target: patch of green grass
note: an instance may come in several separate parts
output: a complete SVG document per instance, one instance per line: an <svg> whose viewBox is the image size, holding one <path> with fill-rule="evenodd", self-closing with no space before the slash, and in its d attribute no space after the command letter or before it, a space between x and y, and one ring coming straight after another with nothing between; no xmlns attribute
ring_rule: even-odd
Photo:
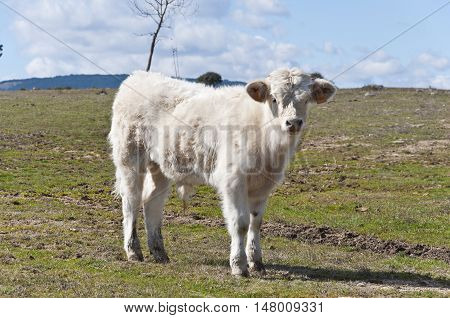
<svg viewBox="0 0 450 318"><path fill-rule="evenodd" d="M111 195L114 172L106 139L109 130L113 90L108 90L108 95L97 95L97 90L71 90L67 91L40 91L0 92L0 295L9 297L26 296L172 297L237 296L253 297L398 296L413 297L448 296L449 266L443 262L397 255L389 257L347 248L303 244L299 242L270 236L262 240L269 275L248 280L231 277L228 267L228 236L223 228L170 224L163 229L172 263L166 266L151 263L125 263L122 248L120 202ZM304 150L298 153L288 171L286 180L270 198L265 220L331 226L382 238L449 247L450 227L450 188L448 135L450 94L442 92L432 96L412 90L387 89L370 98L364 98L362 90L340 90L334 103L313 108L302 145ZM165 208L175 213L197 214L207 218L221 217L219 197L210 187L201 186L185 211L173 192ZM140 223L141 242L145 242L143 227Z"/></svg>
<svg viewBox="0 0 450 318"><path fill-rule="evenodd" d="M169 225L163 228L167 249L171 257L171 263L167 265L156 264L151 261L140 263L129 263L124 260L120 239L120 222L110 222L105 227L99 226L114 215L106 217L104 211L92 210L93 216L84 215L79 207L51 202L57 208L40 217L41 222L33 222L20 228L1 228L3 238L0 244L0 259L2 263L0 281L1 296L54 297L200 297L290 297L361 296L369 297L394 295L407 297L420 296L448 296L448 266L438 261L415 259L400 256L386 257L366 252L357 251L347 248L305 244L287 239L268 237L263 239L264 255L268 272L267 276L248 279L239 279L229 275L228 260L228 237L225 228L213 228L196 225ZM14 205L6 207L7 214L2 216L2 223L22 212ZM44 213L46 204L35 202L36 207L22 218L30 221L29 214ZM58 209L65 209L74 212L61 222ZM29 233L33 233L33 239L27 240ZM143 228L139 231L143 242ZM405 291L399 291L396 287L404 287ZM89 239L97 234L96 240ZM149 259L147 249L145 258ZM72 233L73 228L80 230Z"/></svg>

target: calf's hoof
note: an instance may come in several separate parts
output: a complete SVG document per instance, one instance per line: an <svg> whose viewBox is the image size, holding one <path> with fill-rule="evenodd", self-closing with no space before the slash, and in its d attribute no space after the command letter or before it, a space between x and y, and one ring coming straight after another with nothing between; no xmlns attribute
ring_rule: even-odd
<svg viewBox="0 0 450 318"><path fill-rule="evenodd" d="M264 275L266 274L266 270L264 264L262 262L258 261L254 262L249 262L249 268L252 272L256 272L262 275Z"/></svg>
<svg viewBox="0 0 450 318"><path fill-rule="evenodd" d="M130 253L127 255L128 261L136 262L140 262L144 261L144 259L142 253Z"/></svg>
<svg viewBox="0 0 450 318"><path fill-rule="evenodd" d="M249 272L247 268L246 269L242 269L237 267L233 267L231 270L232 275L236 277L249 277Z"/></svg>
<svg viewBox="0 0 450 318"><path fill-rule="evenodd" d="M153 251L152 254L155 262L158 263L165 264L170 262L169 258L165 252L158 251L158 252Z"/></svg>

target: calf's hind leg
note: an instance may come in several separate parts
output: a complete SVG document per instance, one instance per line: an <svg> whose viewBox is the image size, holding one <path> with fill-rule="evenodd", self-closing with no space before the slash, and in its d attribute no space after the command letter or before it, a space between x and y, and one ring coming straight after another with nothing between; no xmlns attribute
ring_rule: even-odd
<svg viewBox="0 0 450 318"><path fill-rule="evenodd" d="M136 227L137 215L139 208L140 210L143 179L143 175L134 169L126 167L119 167L117 173L117 178L119 182L120 192L122 199L123 225L124 241L124 248L129 261L143 261L143 255L141 249Z"/></svg>
<svg viewBox="0 0 450 318"><path fill-rule="evenodd" d="M144 184L144 192L143 196L144 208L143 208L146 231L147 231L148 244L150 251L153 256L155 261L159 263L166 263L170 261L165 250L161 229L164 204L169 192L170 186L170 182L162 173L156 164L152 164L149 168Z"/></svg>

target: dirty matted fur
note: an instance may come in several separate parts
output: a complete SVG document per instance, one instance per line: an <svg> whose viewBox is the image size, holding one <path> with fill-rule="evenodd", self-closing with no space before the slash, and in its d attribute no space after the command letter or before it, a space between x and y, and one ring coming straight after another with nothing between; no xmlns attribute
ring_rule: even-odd
<svg viewBox="0 0 450 318"><path fill-rule="evenodd" d="M172 182L176 183L178 192L182 199L187 199L193 194L195 185L208 184L214 187L221 195L223 212L231 238L230 266L234 275L248 276L248 268L257 271L264 271L260 243L260 228L267 199L273 189L283 178L285 169L296 150L305 125L309 105L328 101L334 96L336 89L331 82L321 79L313 79L300 69L278 69L264 79L251 82L245 87L233 87L215 88L170 78L157 73L135 72L123 82L114 101L111 131L109 135L116 172L116 190L122 198L124 237L124 246L129 260L144 260L135 228L139 208L143 208L149 248L156 261L165 263L169 260L165 251L161 231L163 206Z"/></svg>

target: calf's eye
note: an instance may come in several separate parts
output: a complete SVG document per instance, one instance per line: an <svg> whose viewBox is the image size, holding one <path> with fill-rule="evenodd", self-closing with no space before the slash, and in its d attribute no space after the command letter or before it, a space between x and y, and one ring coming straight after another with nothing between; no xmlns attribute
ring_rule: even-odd
<svg viewBox="0 0 450 318"><path fill-rule="evenodd" d="M272 102L275 104L277 104L277 100L274 98L273 97Z"/></svg>

